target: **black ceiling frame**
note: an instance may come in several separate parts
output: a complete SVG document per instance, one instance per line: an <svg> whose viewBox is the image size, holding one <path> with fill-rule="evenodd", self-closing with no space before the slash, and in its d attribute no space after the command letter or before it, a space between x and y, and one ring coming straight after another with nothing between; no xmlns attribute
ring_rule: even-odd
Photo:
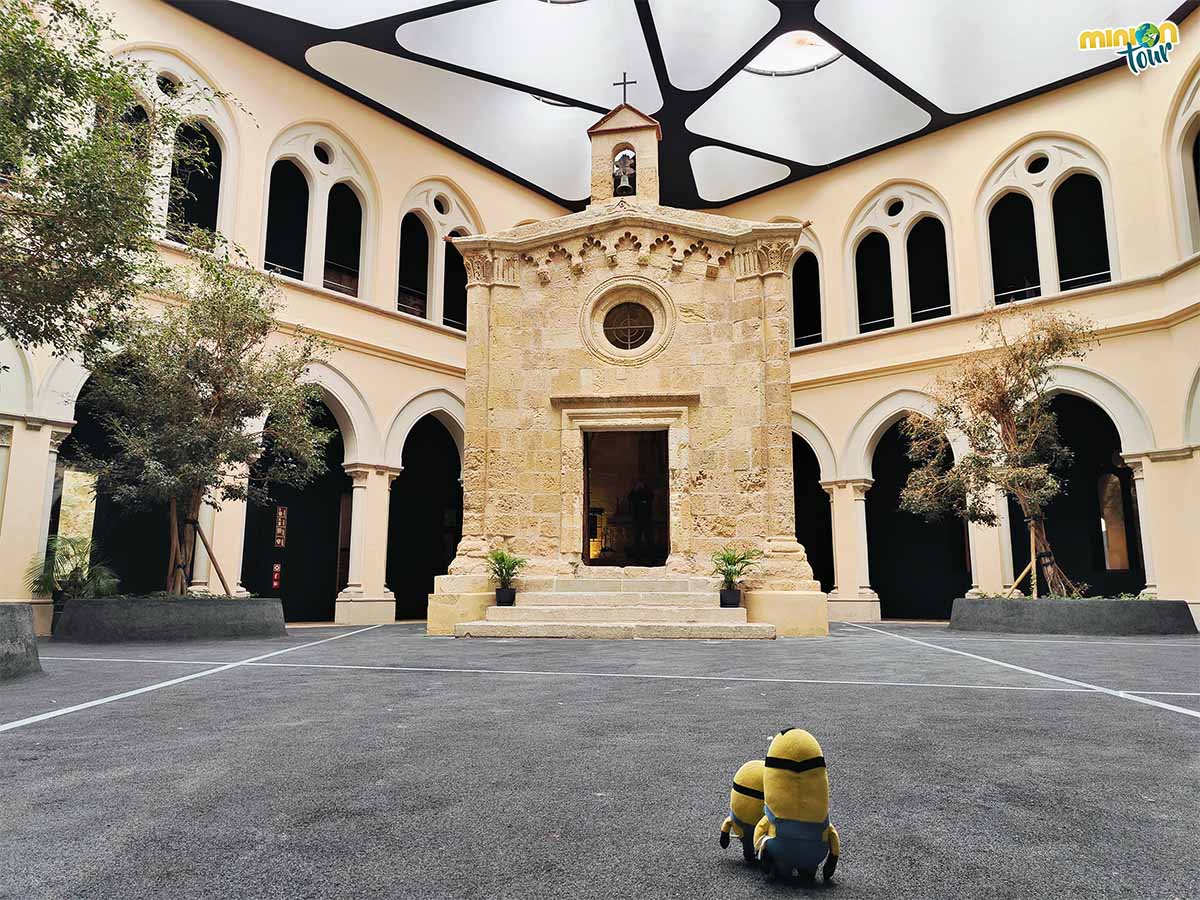
<svg viewBox="0 0 1200 900"><path fill-rule="evenodd" d="M687 208L710 209L719 208L854 161L942 129L1123 66L1120 58L966 113L945 112L817 20L814 11L819 0L770 0L780 11L779 21L706 88L693 91L683 90L671 83L649 2L633 0L662 99L662 108L654 114L664 129L660 153L660 180L664 204ZM923 128L824 165L810 165L723 140L695 134L686 128L686 120L718 92L779 35L798 29L817 33L841 53L931 117ZM343 41L513 90L602 114L606 109L586 101L417 54L398 44L395 31L404 24L490 3L496 0L455 0L341 29L327 29L242 5L231 0L167 0L163 1L275 58L334 89L571 210L581 210L587 202L567 200L380 103L313 69L304 58L309 47L332 41ZM787 166L790 174L761 188L753 189L717 202L700 198L690 163L691 152L706 146L720 147ZM1200 0L1185 0L1169 18L1180 23L1200 6Z"/></svg>

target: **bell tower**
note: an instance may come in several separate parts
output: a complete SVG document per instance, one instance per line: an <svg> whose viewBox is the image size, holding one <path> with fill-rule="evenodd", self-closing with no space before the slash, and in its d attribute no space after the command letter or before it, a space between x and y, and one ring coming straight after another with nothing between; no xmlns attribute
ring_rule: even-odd
<svg viewBox="0 0 1200 900"><path fill-rule="evenodd" d="M591 146L591 205L624 198L656 205L659 201L658 145L661 138L661 127L656 121L628 104L622 104L607 114L588 130Z"/></svg>

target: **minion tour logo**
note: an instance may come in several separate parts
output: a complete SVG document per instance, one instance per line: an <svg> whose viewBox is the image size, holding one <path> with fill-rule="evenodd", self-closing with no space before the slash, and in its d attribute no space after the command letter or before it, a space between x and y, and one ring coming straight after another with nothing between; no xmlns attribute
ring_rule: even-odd
<svg viewBox="0 0 1200 900"><path fill-rule="evenodd" d="M1165 21L1157 25L1149 22L1130 28L1096 29L1081 31L1078 38L1078 48L1082 51L1110 49L1115 51L1116 55L1124 58L1129 69L1136 77L1147 69L1170 63L1170 52L1180 41L1179 27L1173 22Z"/></svg>

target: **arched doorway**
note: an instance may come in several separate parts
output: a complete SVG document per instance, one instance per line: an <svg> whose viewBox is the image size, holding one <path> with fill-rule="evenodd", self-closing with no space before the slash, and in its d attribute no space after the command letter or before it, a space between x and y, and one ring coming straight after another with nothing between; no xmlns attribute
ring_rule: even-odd
<svg viewBox="0 0 1200 900"><path fill-rule="evenodd" d="M1059 394L1050 403L1056 415L1060 441L1074 453L1069 465L1058 473L1065 489L1045 510L1047 534L1058 565L1086 596L1113 596L1136 593L1146 586L1132 471L1120 459L1121 445L1118 431L1109 416L1096 404L1079 396ZM1010 499L1009 507L1014 573L1020 573L1029 562L1028 531L1018 505ZM1020 588L1028 590L1027 579ZM1045 592L1044 579L1039 590Z"/></svg>
<svg viewBox="0 0 1200 900"><path fill-rule="evenodd" d="M873 484L867 495L866 507L870 584L880 598L882 617L889 618L949 619L953 599L964 596L971 584L966 526L963 520L950 516L931 522L900 508L900 494L914 465L907 456L908 442L898 421L884 433L877 445L872 459Z"/></svg>
<svg viewBox="0 0 1200 900"><path fill-rule="evenodd" d="M348 583L351 501L351 480L343 470L344 452L343 439L333 416L325 404L317 403L312 418L320 427L334 431L324 453L324 467L302 488L276 483L265 485L270 497L270 503L248 502L243 553L242 585L254 595L281 597L286 621L333 621L337 594ZM273 460L274 450L267 441L260 464L252 469L251 478Z"/></svg>
<svg viewBox="0 0 1200 900"><path fill-rule="evenodd" d="M831 504L829 495L821 486L820 464L810 445L802 437L792 434L796 538L805 548L814 576L821 584L821 590L827 593L834 588L834 565Z"/></svg>
<svg viewBox="0 0 1200 900"><path fill-rule="evenodd" d="M116 451L91 403L94 382L89 378L76 401L76 424L61 447L55 481L49 533L55 535L91 538L93 560L108 565L119 579L119 591L124 594L142 595L165 591L169 564L169 519L166 503L134 508L116 503L110 496L95 491L95 478L83 470L83 460L87 457L99 460L112 458Z"/></svg>
<svg viewBox="0 0 1200 900"><path fill-rule="evenodd" d="M457 445L443 424L432 414L423 417L413 426L404 443L402 470L393 483L390 500L386 583L395 595L397 619L422 619L426 617L428 595L433 591L435 576L446 574L461 538L462 524L462 490L460 480L460 461Z"/></svg>

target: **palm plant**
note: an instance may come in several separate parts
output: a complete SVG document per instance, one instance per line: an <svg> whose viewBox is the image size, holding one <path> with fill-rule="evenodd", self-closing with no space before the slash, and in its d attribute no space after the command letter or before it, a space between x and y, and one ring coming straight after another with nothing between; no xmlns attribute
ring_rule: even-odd
<svg viewBox="0 0 1200 900"><path fill-rule="evenodd" d="M486 560L490 576L495 579L501 589L509 589L518 572L528 564L528 560L522 557L511 554L501 549L495 549L488 553Z"/></svg>
<svg viewBox="0 0 1200 900"><path fill-rule="evenodd" d="M721 576L723 580L722 590L736 590L738 581L757 565L757 561L763 556L762 551L756 548L747 548L741 549L728 545L712 555L712 559L714 567L712 574Z"/></svg>
<svg viewBox="0 0 1200 900"><path fill-rule="evenodd" d="M25 574L25 587L34 596L51 596L65 600L110 596L118 591L119 580L113 570L94 559L95 547L90 538L55 534L49 538L44 557L32 560Z"/></svg>

